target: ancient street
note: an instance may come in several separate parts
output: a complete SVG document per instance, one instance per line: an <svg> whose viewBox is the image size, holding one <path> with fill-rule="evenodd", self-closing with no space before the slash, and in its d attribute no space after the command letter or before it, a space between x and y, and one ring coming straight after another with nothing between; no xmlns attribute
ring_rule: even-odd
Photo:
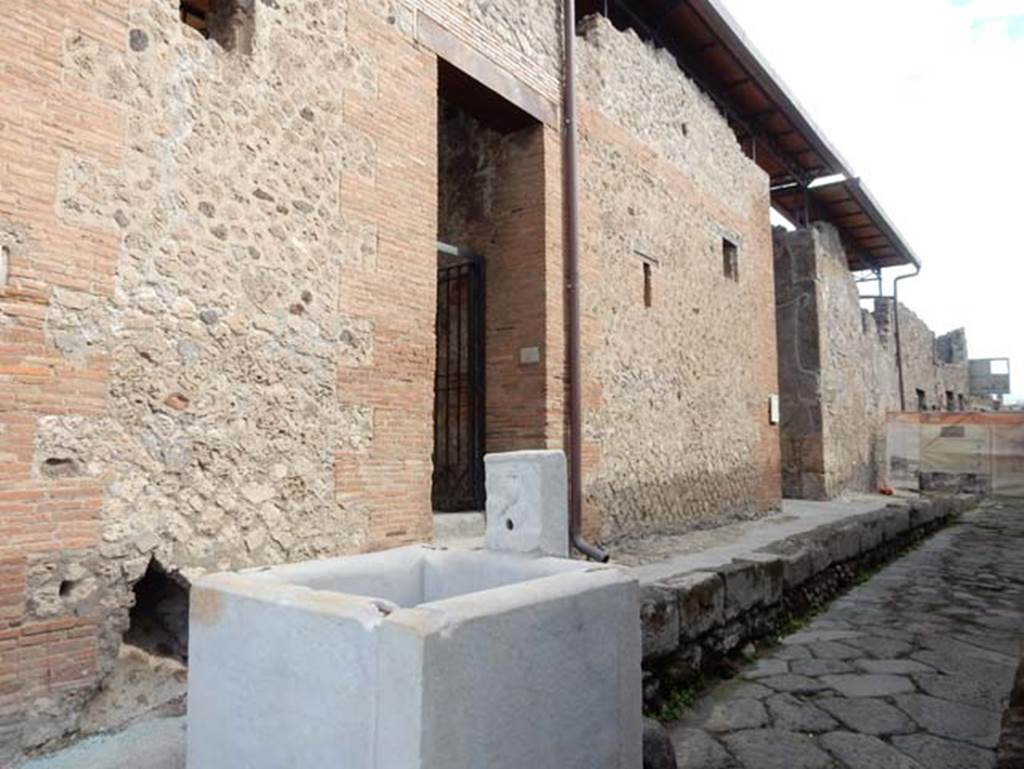
<svg viewBox="0 0 1024 769"><path fill-rule="evenodd" d="M1021 649L1024 597L1024 503L995 501L984 504L843 596L799 632L790 635L734 679L714 687L671 731L681 769L980 769L993 766L1000 725Z"/></svg>

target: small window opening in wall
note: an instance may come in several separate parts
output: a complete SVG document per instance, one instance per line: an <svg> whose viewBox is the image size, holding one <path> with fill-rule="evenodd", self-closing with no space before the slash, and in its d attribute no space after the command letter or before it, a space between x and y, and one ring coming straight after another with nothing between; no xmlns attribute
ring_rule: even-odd
<svg viewBox="0 0 1024 769"><path fill-rule="evenodd" d="M946 405L947 411L955 411L956 409L955 393L952 391L946 391Z"/></svg>
<svg viewBox="0 0 1024 769"><path fill-rule="evenodd" d="M644 261L643 266L643 299L645 308L651 308L653 301L652 272L652 268L650 263Z"/></svg>
<svg viewBox="0 0 1024 769"><path fill-rule="evenodd" d="M738 244L724 237L722 241L723 265L723 272L726 278L739 282Z"/></svg>
<svg viewBox="0 0 1024 769"><path fill-rule="evenodd" d="M151 560L144 575L134 586L135 602L129 613L129 627L124 636L124 642L157 656L170 657L183 661L187 660L188 648L188 616L189 598L187 588L164 569L155 560Z"/></svg>
<svg viewBox="0 0 1024 769"><path fill-rule="evenodd" d="M247 54L252 52L252 43L254 31L254 18L251 0L180 0L180 17L182 22L196 30L206 38L214 41L227 51L237 51Z"/></svg>
<svg viewBox="0 0 1024 769"><path fill-rule="evenodd" d="M209 38L208 17L210 13L210 5L213 0L181 0L180 7L180 17L182 22L198 31L205 37Z"/></svg>
<svg viewBox="0 0 1024 769"><path fill-rule="evenodd" d="M920 411L925 411L928 409L926 393L923 389L916 389L916 393L918 409Z"/></svg>

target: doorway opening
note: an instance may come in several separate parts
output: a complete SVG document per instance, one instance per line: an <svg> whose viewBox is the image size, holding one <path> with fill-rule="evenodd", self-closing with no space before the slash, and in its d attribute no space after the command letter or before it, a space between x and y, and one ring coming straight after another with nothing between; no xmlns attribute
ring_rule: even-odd
<svg viewBox="0 0 1024 769"><path fill-rule="evenodd" d="M485 507L483 459L485 452L542 447L544 421L543 361L521 356L522 349L543 349L545 301L545 218L543 128L537 120L450 63L438 59L438 219L436 349L432 499L435 512L477 512Z"/></svg>
<svg viewBox="0 0 1024 769"><path fill-rule="evenodd" d="M438 246L438 283L436 328L437 350L435 374L433 508L440 513L481 510L484 502L483 456L485 445L485 404L483 260L474 253L439 241Z"/></svg>

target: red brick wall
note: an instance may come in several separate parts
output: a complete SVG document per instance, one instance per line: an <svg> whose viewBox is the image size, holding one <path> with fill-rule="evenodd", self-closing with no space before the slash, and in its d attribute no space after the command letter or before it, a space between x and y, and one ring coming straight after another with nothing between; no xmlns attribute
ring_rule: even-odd
<svg viewBox="0 0 1024 769"><path fill-rule="evenodd" d="M379 236L376 264L342 275L341 310L373 319L374 349L371 363L359 368L341 366L337 376L340 401L373 407L373 441L368 451L340 453L337 466L339 502L366 508L370 517L369 548L376 549L431 537L432 525L430 500L436 305L437 139L436 57L400 36L384 20L353 8L348 19L352 44L374 52L379 66L376 97L353 94L345 99L345 119L374 140L378 159L374 181L343 178L341 206L346 217L377 226Z"/></svg>
<svg viewBox="0 0 1024 769"><path fill-rule="evenodd" d="M0 26L0 181L0 234L10 251L9 280L0 287L0 760L15 752L22 730L34 728L36 707L59 709L62 698L76 698L95 683L97 649L94 617L77 615L42 621L32 618L26 603L27 559L63 551L95 551L98 547L97 515L103 491L101 482L43 478L32 471L33 444L39 418L49 415L95 415L105 411L109 360L100 355L78 365L62 357L45 337L43 323L53 289L62 287L105 297L111 295L118 254L116 237L105 231L66 223L56 216L57 175L63 152L84 153L107 168L121 162L123 117L73 81L61 77L60 58L65 35L75 29L105 48L120 49L126 45L126 0L50 0L22 7Z"/></svg>

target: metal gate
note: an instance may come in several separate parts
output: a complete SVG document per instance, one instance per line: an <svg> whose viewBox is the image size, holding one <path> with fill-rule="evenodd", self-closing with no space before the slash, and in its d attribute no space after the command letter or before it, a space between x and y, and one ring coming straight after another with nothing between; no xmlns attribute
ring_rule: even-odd
<svg viewBox="0 0 1024 769"><path fill-rule="evenodd" d="M484 505L483 459L485 436L484 318L483 263L479 257L464 250L438 244L439 263L436 332L437 343L434 416L434 466L432 484L432 503L435 511L444 512L482 510Z"/></svg>

